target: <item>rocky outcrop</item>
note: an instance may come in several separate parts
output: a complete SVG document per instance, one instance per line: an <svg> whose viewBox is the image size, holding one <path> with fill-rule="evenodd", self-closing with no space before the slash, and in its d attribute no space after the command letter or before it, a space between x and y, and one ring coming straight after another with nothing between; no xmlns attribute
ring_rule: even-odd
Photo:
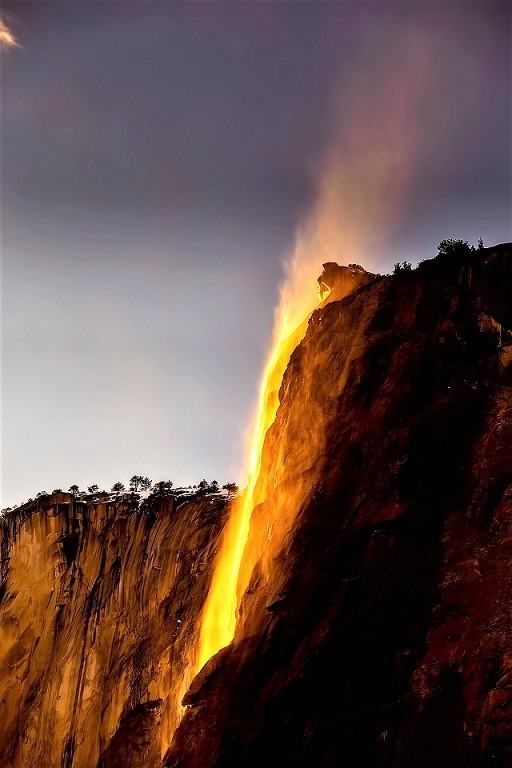
<svg viewBox="0 0 512 768"><path fill-rule="evenodd" d="M241 604L234 642L211 660L193 682L185 700L189 707L163 764L169 768L249 766L377 766L457 768L512 765L512 628L510 611L512 583L512 464L511 245L440 258L390 277L373 277L340 300L330 299L312 314L305 337L292 354L279 394L280 408L265 441L260 479L264 502L254 511L247 549L255 566Z"/></svg>
<svg viewBox="0 0 512 768"><path fill-rule="evenodd" d="M356 291L362 286L371 282L375 279L376 275L368 272L364 268L359 265L353 264L346 266L341 266L333 262L328 262L323 264L323 270L317 281L318 285L319 298L323 302L343 299L347 295Z"/></svg>
<svg viewBox="0 0 512 768"><path fill-rule="evenodd" d="M2 567L0 622L0 766L7 768L152 768L160 763L181 713L181 700L192 673L195 629L209 583L215 548L226 513L226 499L217 495L147 500L143 505L132 495L109 501L81 501L69 494L55 493L10 513L1 523Z"/></svg>

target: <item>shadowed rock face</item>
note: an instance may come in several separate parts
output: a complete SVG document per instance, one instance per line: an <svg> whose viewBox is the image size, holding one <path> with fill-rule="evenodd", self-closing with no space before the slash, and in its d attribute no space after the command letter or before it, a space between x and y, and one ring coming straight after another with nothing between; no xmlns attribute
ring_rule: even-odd
<svg viewBox="0 0 512 768"><path fill-rule="evenodd" d="M266 767L474 768L512 765L512 375L512 246L506 245L457 257L438 258L392 277L371 276L355 266L324 265L325 302L312 314L305 337L292 354L279 393L280 407L265 440L259 484L263 501L253 512L247 550L252 575L241 604L234 642L211 659L186 690L186 673L225 515L225 503L217 497L204 497L179 505L170 498L143 513L127 498L114 503L83 504L64 493L12 513L4 523L2 546L3 597L0 608L0 766L49 768L203 768ZM185 694L186 714L172 737L179 700Z"/></svg>
<svg viewBox="0 0 512 768"><path fill-rule="evenodd" d="M164 762L169 768L252 766L371 766L461 768L512 764L512 629L511 625L512 563L512 247L504 246L475 252L464 259L437 258L414 271L372 280L338 301L331 292L328 302L313 313L306 335L292 355L280 392L280 407L265 443L260 481L265 484L265 500L253 514L248 545L256 561L250 585L242 601L234 642L212 659L194 681L186 697L188 709ZM276 531L263 549L260 520L276 524Z"/></svg>
<svg viewBox="0 0 512 768"><path fill-rule="evenodd" d="M9 514L2 524L2 572L3 594L0 606L0 766L10 768L150 768L159 764L175 727L184 679L189 674L188 654L211 576L215 547L225 516L226 501L218 496L205 496L183 502L173 498L157 500L140 510L136 500L129 495L117 501L104 503L82 502L62 492L29 504Z"/></svg>

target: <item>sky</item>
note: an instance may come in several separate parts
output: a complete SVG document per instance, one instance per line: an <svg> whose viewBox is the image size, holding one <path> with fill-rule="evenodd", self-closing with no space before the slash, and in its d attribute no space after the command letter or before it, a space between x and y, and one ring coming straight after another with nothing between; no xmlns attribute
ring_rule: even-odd
<svg viewBox="0 0 512 768"><path fill-rule="evenodd" d="M512 240L511 143L511 4L503 2L280 2L22 1L0 4L1 85L2 465L2 507L18 504L42 491L94 484L107 489L137 473L187 486L205 479L243 482L244 448L283 284L289 285L295 257L307 264L304 279L312 283L326 259L388 273L398 259L416 262L434 256L439 240L453 236L489 244Z"/></svg>

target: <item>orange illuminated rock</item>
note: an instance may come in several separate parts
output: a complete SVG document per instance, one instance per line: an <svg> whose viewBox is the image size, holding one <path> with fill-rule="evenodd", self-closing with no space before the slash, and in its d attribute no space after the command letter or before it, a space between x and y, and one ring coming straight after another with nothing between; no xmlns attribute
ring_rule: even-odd
<svg viewBox="0 0 512 768"><path fill-rule="evenodd" d="M4 768L123 768L150 768L159 764L181 713L180 702L192 674L195 628L209 583L216 545L225 515L226 500L219 496L204 496L185 500L170 498L146 503L141 509L130 493L116 501L97 503L82 501L70 494L57 493L21 507L0 520L2 555L2 594L0 608L0 765Z"/></svg>
<svg viewBox="0 0 512 768"><path fill-rule="evenodd" d="M361 266L354 264L348 266L340 266L334 262L328 262L323 265L323 270L317 281L320 301L323 301L328 298L331 300L340 300L350 293L354 293L362 286L370 282L375 279L376 275L368 272Z"/></svg>
<svg viewBox="0 0 512 768"><path fill-rule="evenodd" d="M307 316L297 328L290 329L289 317L284 324L277 323L274 333L274 342L262 379L256 417L254 422L247 465L248 479L247 487L234 506L220 546L212 583L201 620L197 672L215 654L230 643L234 636L236 619L241 598L247 589L256 563L264 566L270 552L281 545L281 533L292 524L299 499L298 493L288 494L285 507L276 508L273 515L259 515L258 511L267 494L267 486L281 470L278 458L269 473L262 471L262 466L266 437L276 417L281 396L280 391L284 374L293 351L302 340L307 330L308 320ZM331 262L323 265L325 269L317 282L322 306L355 292L364 285L373 281L376 276L355 265L344 267ZM314 430L310 430L306 449L314 453Z"/></svg>

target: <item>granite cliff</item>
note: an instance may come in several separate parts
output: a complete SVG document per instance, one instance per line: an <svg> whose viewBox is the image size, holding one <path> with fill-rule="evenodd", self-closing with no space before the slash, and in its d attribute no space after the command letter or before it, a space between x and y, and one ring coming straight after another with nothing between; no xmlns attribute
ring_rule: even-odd
<svg viewBox="0 0 512 768"><path fill-rule="evenodd" d="M64 495L12 512L3 523L0 696L0 765L79 768L231 768L235 766L470 768L512 765L512 438L512 244L437 258L389 277L368 274L358 266L326 265L319 281L323 302L312 314L303 338L293 352L279 390L279 409L264 442L258 492L242 566L246 573L234 639L189 680L196 634L228 508L219 496L167 501L144 511L127 498L118 502L81 504Z"/></svg>
<svg viewBox="0 0 512 768"><path fill-rule="evenodd" d="M214 549L227 511L227 500L220 495L157 499L142 504L131 493L113 500L81 500L71 494L55 493L8 513L2 522L2 584L0 618L0 765L4 768L89 768L146 767L158 765L176 726L181 709L180 702L192 672L190 656L195 628L211 576Z"/></svg>

